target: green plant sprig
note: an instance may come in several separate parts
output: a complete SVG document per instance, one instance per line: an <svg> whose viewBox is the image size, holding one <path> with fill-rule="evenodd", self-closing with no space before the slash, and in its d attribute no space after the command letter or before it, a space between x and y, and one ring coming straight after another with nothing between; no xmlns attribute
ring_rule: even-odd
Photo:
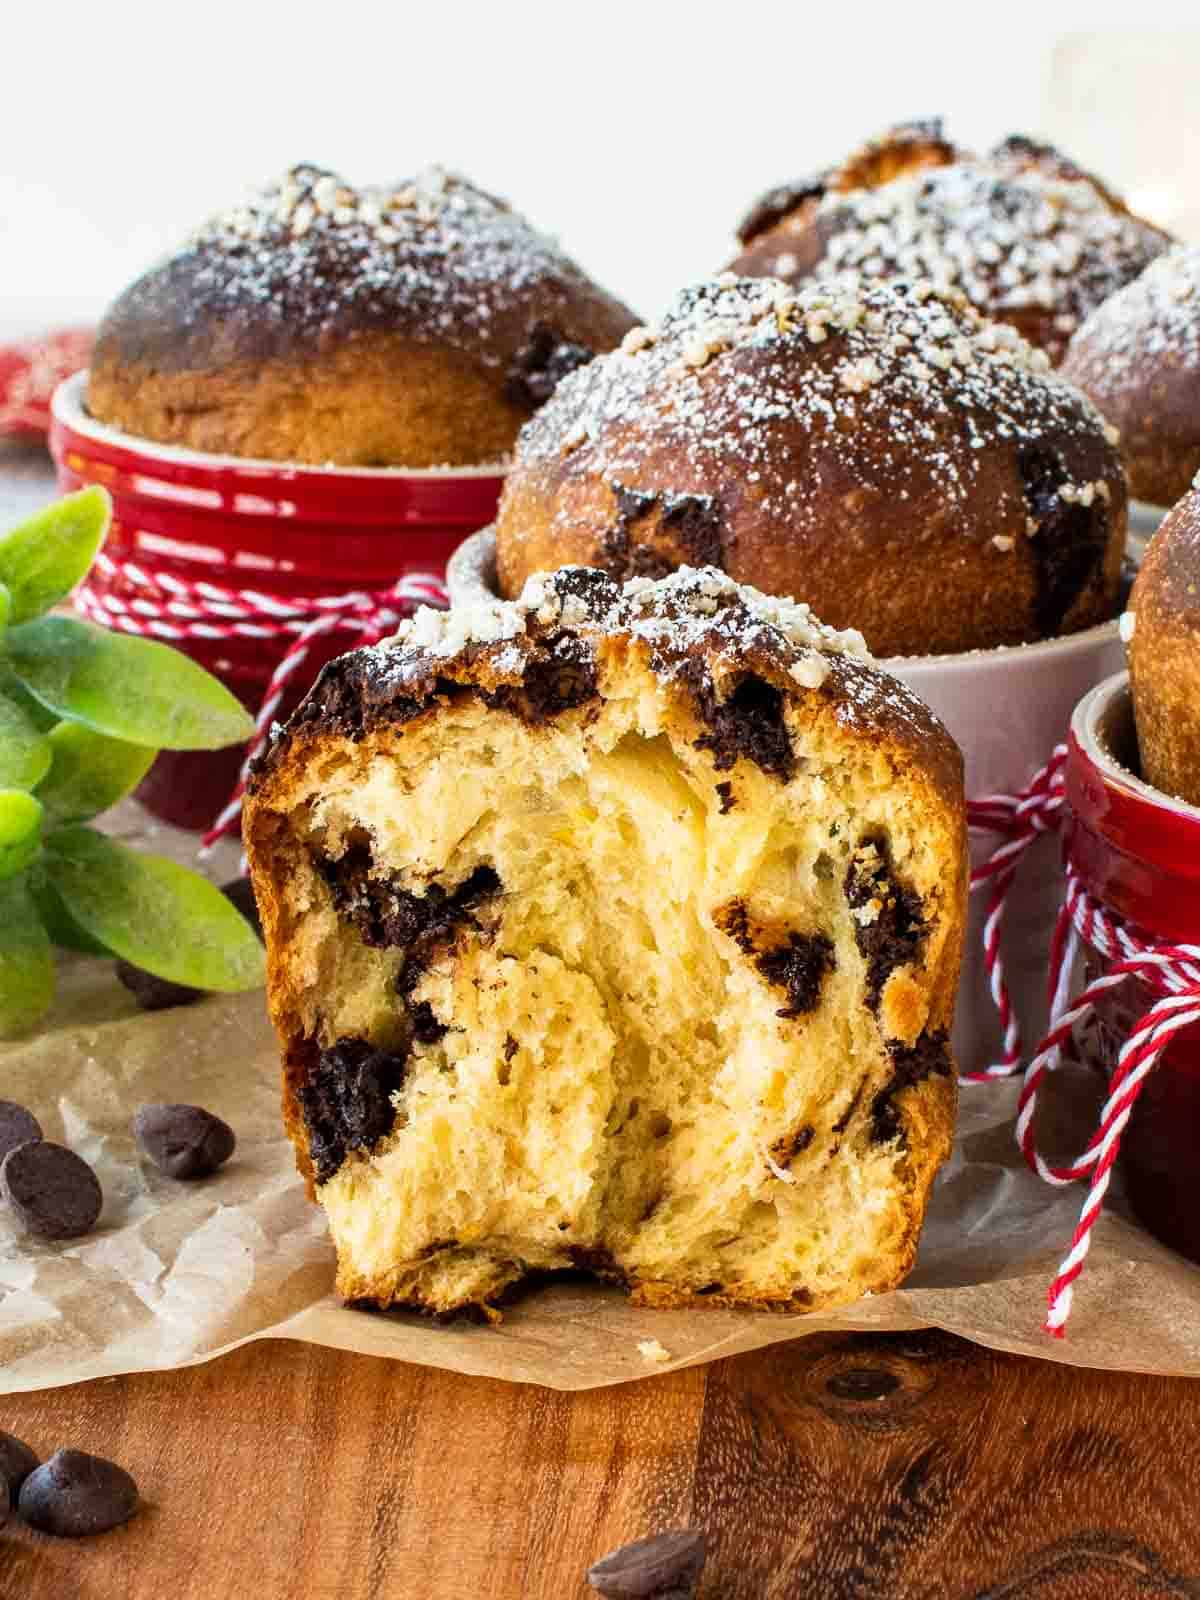
<svg viewBox="0 0 1200 1600"><path fill-rule="evenodd" d="M253 722L235 697L201 667L168 645L107 630L66 616L48 615L85 577L108 532L112 510L107 492L96 486L68 496L0 537L0 1037L14 1037L37 1025L51 1003L55 986L54 946L124 958L165 979L212 991L237 993L263 982L263 949L251 927L214 885L164 857L138 852L85 824L135 789L160 749L215 749L246 740Z"/></svg>

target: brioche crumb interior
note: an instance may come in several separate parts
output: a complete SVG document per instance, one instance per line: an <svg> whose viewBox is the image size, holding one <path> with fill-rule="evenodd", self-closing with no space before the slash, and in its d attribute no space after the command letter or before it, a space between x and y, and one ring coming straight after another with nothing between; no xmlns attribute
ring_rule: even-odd
<svg viewBox="0 0 1200 1600"><path fill-rule="evenodd" d="M644 687L540 727L488 711L471 695L387 737L387 754L372 754L372 737L314 759L290 826L305 1031L327 1049L348 1038L406 1055L391 1130L368 1150L352 1150L318 1190L339 1249L340 1288L447 1310L492 1296L531 1269L583 1266L631 1284L645 1300L707 1294L720 1302L834 1303L884 1285L880 1266L910 1249L908 1145L876 1112L895 1083L895 1064L869 999L870 975L855 932L872 913L847 901L846 879L866 839L884 840L897 873L935 906L943 872L916 813L920 798L875 748L832 741L820 718L791 733L797 770L786 786L743 760L728 772L661 725L662 698ZM484 866L499 882L414 972L403 948L370 948L328 885L351 851L369 851L371 880L420 896L464 885ZM431 1026L413 1034L414 1007Z"/></svg>

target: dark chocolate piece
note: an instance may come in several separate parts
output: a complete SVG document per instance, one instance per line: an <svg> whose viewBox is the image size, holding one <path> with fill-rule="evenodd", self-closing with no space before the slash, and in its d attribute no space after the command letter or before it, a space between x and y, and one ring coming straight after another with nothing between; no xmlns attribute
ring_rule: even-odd
<svg viewBox="0 0 1200 1600"><path fill-rule="evenodd" d="M42 1128L34 1115L25 1107L15 1102L0 1099L0 1161L15 1147L31 1141L40 1140L43 1136Z"/></svg>
<svg viewBox="0 0 1200 1600"><path fill-rule="evenodd" d="M787 783L795 770L795 758L784 718L784 695L778 688L752 673L742 677L730 695L718 701L706 664L698 659L684 661L679 675L691 693L698 715L711 731L694 741L697 748L710 751L717 771L729 770L740 757L751 761L764 771Z"/></svg>
<svg viewBox="0 0 1200 1600"><path fill-rule="evenodd" d="M1035 619L1041 637L1057 637L1066 616L1088 585L1101 574L1109 536L1108 502L1096 495L1088 506L1078 500L1066 501L1058 491L1072 478L1057 452L1041 444L1022 448L1017 459L1029 512L1038 529L1029 540L1037 571L1038 589L1035 599Z"/></svg>
<svg viewBox="0 0 1200 1600"><path fill-rule="evenodd" d="M588 1584L608 1600L687 1600L695 1594L707 1553L705 1535L697 1530L674 1530L632 1542L612 1552L593 1565L586 1574Z"/></svg>
<svg viewBox="0 0 1200 1600"><path fill-rule="evenodd" d="M100 1184L90 1165L68 1148L42 1139L23 1144L10 1151L0 1166L0 1195L6 1200L21 1223L34 1235L57 1240L77 1237L91 1230L99 1217L104 1200Z"/></svg>
<svg viewBox="0 0 1200 1600"><path fill-rule="evenodd" d="M794 1018L812 1011L818 1003L822 983L827 973L834 969L836 962L833 943L824 935L792 932L788 936L787 943L759 955L756 961L757 968L768 982L786 992L789 1002L775 1013L782 1018Z"/></svg>
<svg viewBox="0 0 1200 1600"><path fill-rule="evenodd" d="M902 1124L895 1100L901 1091L924 1080L931 1075L951 1076L953 1071L945 1030L921 1034L911 1047L894 1042L889 1046L893 1067L891 1079L875 1096L871 1104L872 1136L878 1143L891 1142L902 1134Z"/></svg>
<svg viewBox="0 0 1200 1600"><path fill-rule="evenodd" d="M586 346L566 339L555 329L545 322L538 322L531 328L528 338L517 350L508 369L505 391L507 397L518 405L536 407L548 400L564 376L595 359L595 352Z"/></svg>
<svg viewBox="0 0 1200 1600"><path fill-rule="evenodd" d="M867 1003L877 1013L884 988L892 971L917 959L927 933L919 896L895 877L889 842L879 833L862 839L858 854L869 853L866 861L855 857L846 873L844 892L852 912L879 902L873 919L865 922L855 918L855 942L867 965ZM868 858L872 849L877 853L877 862Z"/></svg>
<svg viewBox="0 0 1200 1600"><path fill-rule="evenodd" d="M0 1484L6 1487L12 1503L16 1504L19 1491L25 1480L38 1466L38 1457L28 1445L11 1435L0 1431ZM0 1506L5 1503L0 1494Z"/></svg>
<svg viewBox="0 0 1200 1600"><path fill-rule="evenodd" d="M132 994L140 1009L149 1012L194 1004L206 996L203 990L160 977L124 959L115 961L115 977Z"/></svg>
<svg viewBox="0 0 1200 1600"><path fill-rule="evenodd" d="M296 1091L309 1134L309 1154L318 1182L325 1182L339 1170L349 1150L369 1150L392 1130L396 1116L391 1097L403 1084L407 1068L407 1056L377 1049L363 1039L343 1038L327 1049L313 1050L309 1067Z"/></svg>
<svg viewBox="0 0 1200 1600"><path fill-rule="evenodd" d="M60 1450L26 1478L18 1500L19 1514L32 1528L61 1537L81 1537L105 1532L130 1519L138 1505L138 1491L132 1476L114 1462L73 1449Z"/></svg>
<svg viewBox="0 0 1200 1600"><path fill-rule="evenodd" d="M229 1159L236 1147L236 1135L227 1123L202 1108L186 1104L160 1104L145 1104L136 1111L133 1121L133 1131L141 1148L164 1174L175 1179L193 1179L209 1176Z"/></svg>
<svg viewBox="0 0 1200 1600"><path fill-rule="evenodd" d="M419 948L417 954L428 957L436 946L450 942L461 925L477 926L472 911L501 890L501 882L494 868L483 863L474 869L467 879L451 891L432 881L423 896L397 886L393 881L372 876L373 857L369 841L353 844L338 858L313 853L314 865L331 890L338 913L354 924L366 944L374 948Z"/></svg>

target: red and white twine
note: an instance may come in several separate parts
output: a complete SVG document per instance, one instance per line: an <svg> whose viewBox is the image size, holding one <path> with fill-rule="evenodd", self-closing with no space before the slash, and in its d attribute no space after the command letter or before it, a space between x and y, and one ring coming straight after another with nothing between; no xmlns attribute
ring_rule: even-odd
<svg viewBox="0 0 1200 1600"><path fill-rule="evenodd" d="M1087 1180L1089 1187L1069 1248L1049 1288L1045 1331L1063 1338L1074 1294L1102 1210L1123 1135L1143 1085L1174 1038L1200 1021L1200 946L1152 942L1087 893L1078 877L1068 869L1065 896L1054 930L1048 970L1049 1028L1025 1071L1015 1126L1016 1139L1029 1168L1054 1187ZM1006 899L1020 861L1038 834L1056 829L1062 820L1065 747L1061 746L1018 796L991 796L969 807L969 821L975 829L1009 836L972 874L972 888L991 886L983 937L985 964L1004 1035L1003 1060L960 1081L975 1084L1014 1074L1020 1067L1020 1038L1004 975L1000 944ZM1156 998L1129 1032L1118 1053L1096 1129L1081 1155L1064 1165L1049 1164L1037 1149L1035 1126L1039 1092L1105 998L1130 979L1147 987ZM1105 970L1071 1000L1072 975L1081 941L1105 960Z"/></svg>
<svg viewBox="0 0 1200 1600"><path fill-rule="evenodd" d="M115 630L174 643L242 638L262 641L264 650L279 655L264 695L233 794L203 839L203 851L209 851L221 837L239 833L242 800L250 767L264 745L286 689L302 670L316 640L340 630L356 645L376 644L421 604L444 608L449 601L443 581L431 574L408 574L382 590L355 590L342 593L281 596L186 579L127 560L115 560L101 550L90 575L75 593L76 608L88 619ZM113 587L118 583L128 598Z"/></svg>

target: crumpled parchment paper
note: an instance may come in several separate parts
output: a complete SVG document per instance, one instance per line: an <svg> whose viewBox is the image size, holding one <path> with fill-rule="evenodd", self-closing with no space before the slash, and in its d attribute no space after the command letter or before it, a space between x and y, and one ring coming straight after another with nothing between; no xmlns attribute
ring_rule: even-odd
<svg viewBox="0 0 1200 1600"><path fill-rule="evenodd" d="M111 964L80 959L66 968L55 1013L36 1040L0 1047L0 1095L30 1105L50 1138L70 1144L95 1166L107 1197L100 1225L83 1239L57 1244L26 1238L0 1206L0 1392L48 1387L109 1374L174 1367L207 1359L253 1338L291 1338L463 1372L570 1390L616 1383L830 1329L908 1330L933 1324L996 1348L1092 1367L1200 1375L1200 1270L1162 1247L1121 1213L1119 1196L1098 1229L1065 1342L1040 1332L1046 1285L1069 1238L1084 1192L1048 1188L1027 1171L1011 1138L1015 1083L965 1089L956 1149L936 1188L916 1268L904 1288L819 1317L699 1310L666 1313L634 1308L618 1291L571 1279L535 1289L507 1311L502 1326L440 1325L410 1314L345 1310L332 1295L333 1257L320 1210L307 1201L279 1120L277 1056L260 993L208 1000L189 1008L142 1016L112 977ZM129 1126L136 1105L157 1099L198 1102L230 1121L240 1138L235 1158L213 1178L190 1184L164 1179L138 1153ZM1098 1084L1075 1068L1046 1110L1047 1134L1066 1147L1082 1139L1097 1102ZM670 1362L649 1363L636 1347L653 1339L670 1352Z"/></svg>

